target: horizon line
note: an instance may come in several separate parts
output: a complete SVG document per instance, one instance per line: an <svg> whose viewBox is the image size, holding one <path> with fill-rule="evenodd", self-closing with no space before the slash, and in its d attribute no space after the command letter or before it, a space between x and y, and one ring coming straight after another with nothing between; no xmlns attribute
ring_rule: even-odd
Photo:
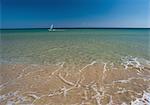
<svg viewBox="0 0 150 105"><path fill-rule="evenodd" d="M54 27L54 29L150 29L150 27ZM0 30L14 29L47 29L50 27L32 27L34 28L30 27L28 28L0 28Z"/></svg>

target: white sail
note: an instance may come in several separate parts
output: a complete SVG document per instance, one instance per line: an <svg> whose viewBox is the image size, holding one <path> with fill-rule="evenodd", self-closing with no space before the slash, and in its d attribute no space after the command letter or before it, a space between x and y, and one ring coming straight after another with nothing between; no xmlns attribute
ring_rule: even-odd
<svg viewBox="0 0 150 105"><path fill-rule="evenodd" d="M52 24L48 30L50 31L54 31L54 25Z"/></svg>
<svg viewBox="0 0 150 105"><path fill-rule="evenodd" d="M52 31L54 26L54 25L52 24L50 28Z"/></svg>

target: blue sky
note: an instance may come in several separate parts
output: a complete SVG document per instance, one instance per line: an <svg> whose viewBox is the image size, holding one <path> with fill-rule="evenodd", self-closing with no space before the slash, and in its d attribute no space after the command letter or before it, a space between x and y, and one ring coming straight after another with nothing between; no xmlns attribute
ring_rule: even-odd
<svg viewBox="0 0 150 105"><path fill-rule="evenodd" d="M56 28L57 27L145 27L150 27L150 0L2 0L1 4L2 8L1 15L3 16L0 16L2 24L1 24L0 28L41 28L48 27L52 24L54 24Z"/></svg>

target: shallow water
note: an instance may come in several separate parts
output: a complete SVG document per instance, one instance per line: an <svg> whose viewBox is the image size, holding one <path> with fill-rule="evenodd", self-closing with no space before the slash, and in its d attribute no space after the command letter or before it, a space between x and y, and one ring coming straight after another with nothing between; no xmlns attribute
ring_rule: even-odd
<svg viewBox="0 0 150 105"><path fill-rule="evenodd" d="M0 102L4 105L52 105L102 105L146 105L150 105L150 29L65 29L57 30L54 32L50 32L46 29L29 29L27 30L1 30L1 56L0 60L1 62L0 91Z"/></svg>
<svg viewBox="0 0 150 105"><path fill-rule="evenodd" d="M49 64L58 62L79 63L88 63L94 60L112 61L116 61L125 56L131 56L138 57L150 60L150 41L149 43L150 38L149 29L64 29L63 31L49 32L45 29L35 29L31 30L4 30L2 31L1 40L2 55L1 59L3 62L16 63L45 64L43 63Z"/></svg>

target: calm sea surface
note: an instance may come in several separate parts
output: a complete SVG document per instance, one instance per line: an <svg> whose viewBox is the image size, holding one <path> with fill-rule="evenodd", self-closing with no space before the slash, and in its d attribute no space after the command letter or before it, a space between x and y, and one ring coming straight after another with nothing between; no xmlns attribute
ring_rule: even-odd
<svg viewBox="0 0 150 105"><path fill-rule="evenodd" d="M1 62L6 63L18 63L41 64L48 64L60 62L75 63L75 64L82 63L88 63L92 61L98 60L103 61L111 61L116 62L123 57L127 56L131 56L145 59L150 60L150 29L63 29L59 30L59 29L54 32L50 32L49 33L47 29L28 29L23 30L2 30L1 41L2 54L1 58Z"/></svg>

